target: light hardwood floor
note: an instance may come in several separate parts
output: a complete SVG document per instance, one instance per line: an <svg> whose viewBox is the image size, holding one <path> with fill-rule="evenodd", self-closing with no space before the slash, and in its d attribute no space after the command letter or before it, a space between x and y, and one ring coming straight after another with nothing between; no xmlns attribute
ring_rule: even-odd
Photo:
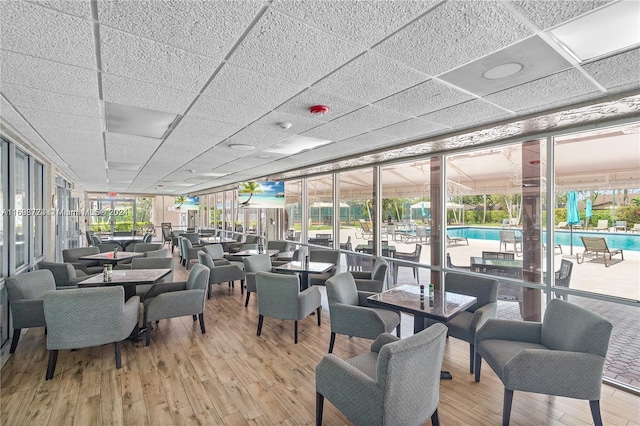
<svg viewBox="0 0 640 426"><path fill-rule="evenodd" d="M151 347L127 342L123 344L122 369L116 370L113 345L70 351L60 351L56 373L51 381L44 380L48 357L43 329L32 329L24 333L16 351L1 370L0 425L180 425L184 424L229 425L313 424L315 420L315 387L314 368L328 349L330 330L328 309L324 292L323 326L318 327L315 316L299 322L299 344L293 344L293 322L265 318L261 337L256 336L257 316L257 301L254 294L247 309L237 282L235 291L223 286L214 286L214 298L208 300L205 315L207 332L202 336L197 322L188 317L161 321L153 330ZM468 371L468 345L451 337L447 342L443 368L453 372L453 380L441 382L439 415L442 425L501 425L503 387L491 369L484 365L481 383L475 383ZM511 425L585 425L592 423L587 401L516 392L514 399ZM640 397L604 385L601 401L604 423L608 425L640 425ZM338 335L334 353L346 359L368 350L371 341ZM326 401L324 425L351 424L348 420ZM403 338L412 332L412 317L403 316ZM177 265L174 280L185 279L188 271Z"/></svg>

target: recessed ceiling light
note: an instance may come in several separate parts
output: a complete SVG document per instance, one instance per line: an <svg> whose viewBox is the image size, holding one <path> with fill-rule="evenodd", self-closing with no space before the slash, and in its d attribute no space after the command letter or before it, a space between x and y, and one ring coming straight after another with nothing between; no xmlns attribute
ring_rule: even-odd
<svg viewBox="0 0 640 426"><path fill-rule="evenodd" d="M524 68L522 64L516 62L512 62L499 65L489 69L483 73L483 77L490 80L494 80L506 78L514 75L520 72Z"/></svg>
<svg viewBox="0 0 640 426"><path fill-rule="evenodd" d="M157 111L134 107L107 102L105 102L106 111L107 131L111 132L136 135L139 136L161 139L178 116L176 114Z"/></svg>
<svg viewBox="0 0 640 426"><path fill-rule="evenodd" d="M229 147L236 150L244 150L242 151L254 150L255 148L254 146L246 144L230 144Z"/></svg>
<svg viewBox="0 0 640 426"><path fill-rule="evenodd" d="M218 172L206 172L208 173L204 173L200 174L203 176L214 177L220 177L228 175L230 173Z"/></svg>
<svg viewBox="0 0 640 426"><path fill-rule="evenodd" d="M331 143L333 141L329 140L315 138L296 135L286 139L263 150L265 152L274 153L284 155L292 155L303 151L310 150L317 147Z"/></svg>

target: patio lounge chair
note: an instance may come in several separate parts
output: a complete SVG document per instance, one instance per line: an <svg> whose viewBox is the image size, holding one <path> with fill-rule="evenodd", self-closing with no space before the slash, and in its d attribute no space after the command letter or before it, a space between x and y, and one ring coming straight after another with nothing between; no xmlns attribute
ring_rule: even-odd
<svg viewBox="0 0 640 426"><path fill-rule="evenodd" d="M593 230L600 231L609 231L608 220L606 219L603 220L598 220L597 226L594 228L593 229Z"/></svg>
<svg viewBox="0 0 640 426"><path fill-rule="evenodd" d="M356 231L355 235L356 237L357 238L368 239L373 237L373 233L368 223L364 219L360 219L359 221L361 228L360 232Z"/></svg>
<svg viewBox="0 0 640 426"><path fill-rule="evenodd" d="M454 244L456 245L464 241L467 244L465 245L469 245L468 240L466 237L451 237L448 235L446 235L448 245Z"/></svg>
<svg viewBox="0 0 640 426"><path fill-rule="evenodd" d="M600 254L603 255L605 267L609 267L612 263L612 256L617 254L621 255L622 260L624 260L623 251L622 249L616 249L610 250L607 245L605 238L601 237L580 237L586 250L582 254L582 260L579 253L576 254L577 258L577 263L580 264L584 261L586 255L596 254L595 255L597 259ZM608 256L608 262L606 261Z"/></svg>
<svg viewBox="0 0 640 426"><path fill-rule="evenodd" d="M558 229L567 229L568 225L568 224L566 221L562 221L557 224L555 228Z"/></svg>
<svg viewBox="0 0 640 426"><path fill-rule="evenodd" d="M616 221L614 224L614 231L622 230L622 231L626 232L627 230L627 221Z"/></svg>
<svg viewBox="0 0 640 426"><path fill-rule="evenodd" d="M640 232L640 223L636 223L629 231L634 232Z"/></svg>

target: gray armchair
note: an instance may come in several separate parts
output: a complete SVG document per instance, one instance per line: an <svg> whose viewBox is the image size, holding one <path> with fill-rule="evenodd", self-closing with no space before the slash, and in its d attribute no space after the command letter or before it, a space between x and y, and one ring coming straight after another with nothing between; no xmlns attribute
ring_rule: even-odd
<svg viewBox="0 0 640 426"><path fill-rule="evenodd" d="M240 267L225 260L214 261L208 254L201 250L197 254L199 263L208 268L210 273L208 279L207 299L210 299L212 294L211 284L221 284L228 281L229 287L233 288L235 280L241 280L241 294L244 294L244 283L245 277L244 272Z"/></svg>
<svg viewBox="0 0 640 426"><path fill-rule="evenodd" d="M166 258L168 255L168 249L157 249L159 250L154 250L148 251L145 253L145 257L148 258Z"/></svg>
<svg viewBox="0 0 640 426"><path fill-rule="evenodd" d="M613 324L602 317L583 308L559 299L552 299L547 306L542 323L491 319L476 334L475 381L479 382L483 357L504 384L503 426L509 424L512 399L515 390L589 400L592 415L595 425L602 425L599 403L604 365Z"/></svg>
<svg viewBox="0 0 640 426"><path fill-rule="evenodd" d="M58 263L42 261L37 264L38 270L47 270L51 271L54 277L56 288L76 288L78 283L90 277L80 270L76 270L71 264L65 263Z"/></svg>
<svg viewBox="0 0 640 426"><path fill-rule="evenodd" d="M389 332L396 328L396 334L400 338L400 313L385 309L369 307L367 301L367 297L374 293L358 291L355 280L350 272L345 272L328 279L326 283L326 288L330 314L331 328L331 335L329 353L332 353L335 342L336 334L341 334L370 339L374 339L382 333Z"/></svg>
<svg viewBox="0 0 640 426"><path fill-rule="evenodd" d="M182 237L180 241L181 241L181 253L183 264L188 270L190 267L190 261L199 259L197 255L198 251L202 250L203 246L198 244L193 244L187 237Z"/></svg>
<svg viewBox="0 0 640 426"><path fill-rule="evenodd" d="M191 270L187 282L160 283L156 284L145 294L144 305L144 322L146 326L146 347L150 344L152 322L162 319L192 315L194 321L199 318L201 332L205 335L205 324L204 319L205 299L209 278L209 270L205 265L195 264Z"/></svg>
<svg viewBox="0 0 640 426"><path fill-rule="evenodd" d="M378 293L383 292L386 277L389 265L383 258L376 258L375 262L371 271L370 272L364 271L349 271L355 279L356 286L359 291L364 291Z"/></svg>
<svg viewBox="0 0 640 426"><path fill-rule="evenodd" d="M386 333L379 336L371 346L371 352L360 355L345 361L332 354L325 355L316 368L316 425L322 425L324 398L328 399L356 425L421 425L431 418L432 424L439 425L438 414L440 376L446 337L446 327L441 324L436 324L403 340Z"/></svg>
<svg viewBox="0 0 640 426"><path fill-rule="evenodd" d="M300 293L300 283L297 275L280 274L268 272L259 272L255 274L258 299L259 317L257 331L257 336L261 335L264 316L268 317L294 321L294 343L298 343L298 321L312 314L316 309L318 326L321 326L321 296L317 287L311 286Z"/></svg>
<svg viewBox="0 0 640 426"><path fill-rule="evenodd" d="M44 294L44 313L48 330L47 339L47 348L49 352L49 358L46 376L46 380L53 378L59 350L98 346L115 342L116 367L121 369L121 355L120 342L129 336L138 323L139 311L139 297L135 296L124 302L124 290L121 286L106 287L84 288L50 292Z"/></svg>
<svg viewBox="0 0 640 426"><path fill-rule="evenodd" d="M419 263L421 254L422 245L416 243L414 252L409 253L405 252L396 252L394 257L399 260L411 261L412 262ZM400 267L411 267L413 271L413 276L419 283L419 268L415 266L402 265L397 263L393 267L394 275L394 282L397 283L398 281L398 271Z"/></svg>
<svg viewBox="0 0 640 426"><path fill-rule="evenodd" d="M273 241L268 241L267 244L266 249L269 250L277 250L281 253L285 253L289 251L290 247L290 245L288 241L284 240L271 240Z"/></svg>
<svg viewBox="0 0 640 426"><path fill-rule="evenodd" d="M340 254L339 250L309 250L309 260L312 262L316 262L331 263L337 265L327 272L320 274L309 274L309 285L325 285L326 280L330 278L336 274L338 266L340 262Z"/></svg>
<svg viewBox="0 0 640 426"><path fill-rule="evenodd" d="M39 270L37 271L20 274L16 276L7 278L6 285L11 313L13 320L13 336L10 349L10 353L14 353L18 344L22 328L41 327L46 327L43 305L44 294L48 292L56 289L56 285L54 275L48 270Z"/></svg>
<svg viewBox="0 0 640 426"><path fill-rule="evenodd" d="M99 247L84 247L82 248L65 249L62 251L63 257L63 261L66 263L71 263L75 269L81 270L88 275L102 272L103 268L98 260L80 260L79 258L84 256L101 253Z"/></svg>
<svg viewBox="0 0 640 426"><path fill-rule="evenodd" d="M133 258L131 264L131 269L171 269L172 271L158 282L163 283L168 283L173 282L173 259L168 257L162 258L151 258L143 257L141 258ZM136 295L142 298L144 297L154 284L138 284L136 287Z"/></svg>
<svg viewBox="0 0 640 426"><path fill-rule="evenodd" d="M258 272L268 272L272 271L271 258L268 254L260 254L258 255L250 256L243 258L247 295L246 293L245 307L247 307L250 299L250 294L257 291L255 275Z"/></svg>
<svg viewBox="0 0 640 426"><path fill-rule="evenodd" d="M448 272L445 277L445 291L476 297L476 303L450 320L444 323L448 328L448 335L468 342L470 346L470 361L469 365L470 373L474 372L474 362L475 350L474 345L476 332L483 326L486 321L497 316L497 298L499 283L496 279L478 277L452 272ZM435 321L427 319L427 325L433 325Z"/></svg>

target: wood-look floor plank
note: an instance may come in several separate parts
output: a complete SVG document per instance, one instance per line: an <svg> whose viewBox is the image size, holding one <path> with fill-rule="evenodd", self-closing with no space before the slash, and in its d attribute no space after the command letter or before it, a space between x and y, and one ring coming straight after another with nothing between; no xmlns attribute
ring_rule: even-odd
<svg viewBox="0 0 640 426"><path fill-rule="evenodd" d="M206 301L205 319L207 330L205 335L190 316L161 321L153 326L151 346L127 341L122 344L122 369L115 369L114 345L60 352L54 379L44 380L47 363L46 337L42 328L23 331L16 353L9 357L0 373L0 423L9 425L60 424L146 425L299 425L315 423L315 367L329 349L330 319L324 288L319 289L323 295L322 326L318 327L314 316L306 318L299 323L299 344L293 344L293 321L265 319L262 336L256 336L258 312L257 296L253 295L246 309L237 281L235 289L214 285L212 298ZM473 375L468 372L468 344L450 337L446 344L443 368L451 371L455 379L440 382L440 421L446 425L498 425L502 419L503 385L487 364L483 365L481 383L475 383ZM511 424L515 426L592 424L588 402L545 395L515 392ZM610 425L640 426L640 397L604 385L601 403L604 423ZM369 350L371 340L338 335L333 353L342 358L349 358ZM329 401L325 401L324 426L352 424ZM401 316L404 338L412 334L412 316ZM173 276L176 281L186 280L189 272L177 265Z"/></svg>

